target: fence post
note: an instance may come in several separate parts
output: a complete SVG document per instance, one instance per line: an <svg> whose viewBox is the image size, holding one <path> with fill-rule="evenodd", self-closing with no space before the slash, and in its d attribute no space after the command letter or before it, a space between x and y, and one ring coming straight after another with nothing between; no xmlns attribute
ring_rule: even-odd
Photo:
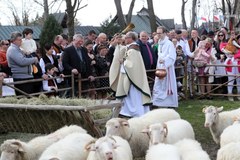
<svg viewBox="0 0 240 160"><path fill-rule="evenodd" d="M78 96L80 99L82 92L82 83L81 74L79 72L78 77Z"/></svg>
<svg viewBox="0 0 240 160"><path fill-rule="evenodd" d="M0 76L0 97L2 97L2 86L4 77L2 76Z"/></svg>
<svg viewBox="0 0 240 160"><path fill-rule="evenodd" d="M184 89L184 94L186 99L189 97L187 96L188 90L188 74L187 67L187 63L184 63L184 81L183 79L184 85L183 83Z"/></svg>
<svg viewBox="0 0 240 160"><path fill-rule="evenodd" d="M76 97L75 96L75 85L74 74L72 72L71 77L71 83L72 87L71 85L72 89L72 98Z"/></svg>
<svg viewBox="0 0 240 160"><path fill-rule="evenodd" d="M196 74L194 74L193 62L191 59L191 81L192 93L194 97L196 94L196 89L195 91L196 87L198 87L195 83L195 78ZM196 76L196 78L197 78L197 77ZM190 85L190 84L189 83L189 85Z"/></svg>

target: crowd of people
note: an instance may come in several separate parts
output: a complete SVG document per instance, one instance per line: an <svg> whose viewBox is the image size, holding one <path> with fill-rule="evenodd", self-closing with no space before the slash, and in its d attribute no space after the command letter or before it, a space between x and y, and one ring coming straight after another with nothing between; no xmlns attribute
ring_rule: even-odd
<svg viewBox="0 0 240 160"><path fill-rule="evenodd" d="M11 33L9 40L1 40L0 45L0 55L1 77L12 77L14 82L27 80L31 80L35 78L44 78L42 82L32 82L25 84L16 84L16 96L25 93L29 94L42 91L54 91L57 93L51 95L57 95L58 87L71 86L72 80L64 77L73 73L89 80L82 83L82 89L92 89L87 93L82 97L93 98L106 98L110 93L114 93L114 97L123 99L124 105L120 113L124 116L130 117L139 116L150 110L149 106L158 107L178 107L178 94L182 91L183 79L175 78L185 75L182 66L187 66L187 84L190 98L194 98L194 91L203 95L201 98L212 99L209 93L213 86L207 84L213 83L218 84L227 83L227 86L223 87L217 91L223 94L229 94L228 101L235 101L232 96L234 83L236 79L237 89L237 93L240 93L240 80L236 75L240 73L240 68L231 65L240 65L240 35L223 27L215 31L210 31L204 34L200 34L196 28L189 31L183 29L167 31L165 27L158 27L157 30L150 35L145 30L139 33L129 32L125 35L117 33L110 38L104 33L97 34L92 30L85 36L78 33L73 36L73 41L69 43L67 35L63 34L54 36L53 43L47 43L43 46L46 53L39 53L37 44L32 38L33 30L29 28L25 28L22 33L18 32ZM200 84L196 91L192 84L195 73L197 76L196 82ZM145 71L154 69L160 71L161 76ZM107 89L101 90L93 90L96 88L110 86L112 90ZM155 79L154 84L149 86L148 77ZM109 76L109 78L104 78L98 79L99 76ZM225 66L212 66L210 65L220 64ZM77 86L74 94L78 94ZM59 77L54 80L53 77Z"/></svg>

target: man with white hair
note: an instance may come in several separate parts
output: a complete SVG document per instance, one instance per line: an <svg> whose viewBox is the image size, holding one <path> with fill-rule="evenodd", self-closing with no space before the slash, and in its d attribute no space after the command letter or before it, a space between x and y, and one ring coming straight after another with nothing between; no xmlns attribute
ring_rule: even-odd
<svg viewBox="0 0 240 160"><path fill-rule="evenodd" d="M38 59L37 57L33 57L27 58L25 54L21 51L20 47L22 42L22 34L18 32L15 32L11 33L11 40L10 38L11 44L7 51L7 57L8 65L11 69L12 75L14 82L19 81L29 80L33 79L33 75L31 69L31 65L35 63L38 63ZM33 83L28 83L27 85L25 84L15 84L15 87L26 93L30 93L29 94L33 93ZM18 95L22 95L22 93L18 92L15 93Z"/></svg>
<svg viewBox="0 0 240 160"><path fill-rule="evenodd" d="M63 66L64 68L63 72L65 75L69 75L72 73L75 75L81 74L82 79L83 78L87 78L91 81L95 80L94 79L94 77L92 75L90 64L90 63L87 56L88 56L87 51L86 49L82 47L84 41L84 37L80 34L76 34L73 36L73 40L72 45L64 49L64 51L62 59ZM86 89L88 86L88 82L84 82L86 83L81 86L85 87L87 87L82 89ZM71 82L71 80L68 81Z"/></svg>
<svg viewBox="0 0 240 160"><path fill-rule="evenodd" d="M100 33L97 38L96 40L96 44L93 46L93 50L95 54L99 54L98 53L97 49L99 45L107 45L107 35L104 33Z"/></svg>
<svg viewBox="0 0 240 160"><path fill-rule="evenodd" d="M110 86L116 93L116 97L123 99L123 105L120 112L120 115L126 117L138 117L144 114L149 111L149 104L151 104L151 95L146 73L145 67L143 61L140 51L139 46L136 42L137 38L137 34L134 32L128 32L125 37L125 43L127 46L120 49L116 49L114 56L113 64L111 65L109 79L110 77ZM121 57L120 54L124 57L121 59L115 59Z"/></svg>

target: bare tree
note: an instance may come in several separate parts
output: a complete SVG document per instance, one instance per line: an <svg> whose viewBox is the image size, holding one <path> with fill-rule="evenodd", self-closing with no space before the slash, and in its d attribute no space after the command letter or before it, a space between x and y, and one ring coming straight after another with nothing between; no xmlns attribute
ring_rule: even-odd
<svg viewBox="0 0 240 160"><path fill-rule="evenodd" d="M229 29L232 30L233 30L236 22L235 21L235 16L238 12L238 9L240 5L239 3L240 3L238 0L230 1L232 0L226 0L227 10L228 8L229 22ZM225 6L225 4L224 0L222 0L222 6Z"/></svg>
<svg viewBox="0 0 240 160"><path fill-rule="evenodd" d="M44 8L43 18L44 16L44 22L46 20L49 15L49 9L48 0L43 0L43 4L38 1L39 0L35 0L33 1Z"/></svg>
<svg viewBox="0 0 240 160"><path fill-rule="evenodd" d="M149 15L151 30L153 32L155 32L157 28L156 21L156 17L154 11L153 5L153 1L151 0L147 0Z"/></svg>
<svg viewBox="0 0 240 160"><path fill-rule="evenodd" d="M19 17L13 10L12 13L14 20L14 24L17 26L21 26L22 25Z"/></svg>
<svg viewBox="0 0 240 160"><path fill-rule="evenodd" d="M121 0L114 0L117 12L118 22L118 23L122 29L125 28L126 24L122 9L121 2ZM129 21L129 16L131 15L128 15L128 19Z"/></svg>
<svg viewBox="0 0 240 160"><path fill-rule="evenodd" d="M224 16L226 13L225 1L223 0L221 0L222 4L222 12Z"/></svg>
<svg viewBox="0 0 240 160"><path fill-rule="evenodd" d="M126 24L129 24L131 22L132 14L135 2L135 0L132 0L130 4L129 11L128 11Z"/></svg>
<svg viewBox="0 0 240 160"><path fill-rule="evenodd" d="M117 10L118 24L120 25L121 29L125 28L127 24L131 22L132 12L135 4L135 0L132 0L130 4L129 10L128 11L127 20L125 20L123 13L121 4L121 0L114 0L116 9Z"/></svg>
<svg viewBox="0 0 240 160"><path fill-rule="evenodd" d="M49 1L47 0L43 0L43 3L39 2L39 0L33 0L34 2L42 7L43 7L44 11L43 16L44 17L44 21L48 18L49 14L49 9L54 8L52 7L57 7L54 5L58 2L60 2L60 4L61 4L63 0L52 0L49 4Z"/></svg>
<svg viewBox="0 0 240 160"><path fill-rule="evenodd" d="M83 8L87 6L87 4L83 6L80 6L82 1L83 0L74 0L72 5L72 1L70 0L65 0L66 4L66 12L68 17L67 20L67 24L68 32L70 40L72 40L72 38L74 34L74 20L76 16L77 12L78 11Z"/></svg>
<svg viewBox="0 0 240 160"><path fill-rule="evenodd" d="M44 14L44 22L46 20L49 15L49 9L48 4L48 0L43 0Z"/></svg>
<svg viewBox="0 0 240 160"><path fill-rule="evenodd" d="M12 2L9 1L8 4L9 2L8 7L10 10L12 14L13 18L14 25L19 26L21 26L22 25L19 15L15 6Z"/></svg>
<svg viewBox="0 0 240 160"><path fill-rule="evenodd" d="M187 29L186 21L185 16L185 12L184 14L185 8L185 6L188 1L189 0L184 1L186 0L182 0L181 14L182 19L182 23L183 27L182 25L183 29Z"/></svg>
<svg viewBox="0 0 240 160"><path fill-rule="evenodd" d="M196 8L197 0L193 0L192 3L192 15L191 24L190 25L191 29L194 28L196 19Z"/></svg>
<svg viewBox="0 0 240 160"><path fill-rule="evenodd" d="M28 26L30 24L29 17L29 13L25 10L24 9L22 17L23 19L22 18L23 22L22 22L24 26Z"/></svg>

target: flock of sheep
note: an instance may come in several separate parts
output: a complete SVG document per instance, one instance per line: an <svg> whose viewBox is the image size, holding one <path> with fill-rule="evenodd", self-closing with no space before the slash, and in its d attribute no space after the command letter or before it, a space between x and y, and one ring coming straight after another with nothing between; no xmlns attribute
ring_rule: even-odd
<svg viewBox="0 0 240 160"><path fill-rule="evenodd" d="M86 130L76 125L65 126L50 134L34 138L28 142L25 142L15 139L6 140L1 146L1 160L132 160L135 158L145 157L146 160L210 160L209 155L202 149L201 145L195 138L194 130L189 122L181 118L179 114L174 109L156 109L149 112L141 117L128 119L128 120L120 118L113 118L106 122L106 136L97 139L88 134ZM214 140L218 144L220 144L220 148L217 155L217 160L240 160L240 138L238 138L240 134L240 124L237 118L234 122L234 120L240 113L240 109L221 112L223 107L218 108L213 106L208 106L203 109L205 116L205 127L209 127Z"/></svg>

